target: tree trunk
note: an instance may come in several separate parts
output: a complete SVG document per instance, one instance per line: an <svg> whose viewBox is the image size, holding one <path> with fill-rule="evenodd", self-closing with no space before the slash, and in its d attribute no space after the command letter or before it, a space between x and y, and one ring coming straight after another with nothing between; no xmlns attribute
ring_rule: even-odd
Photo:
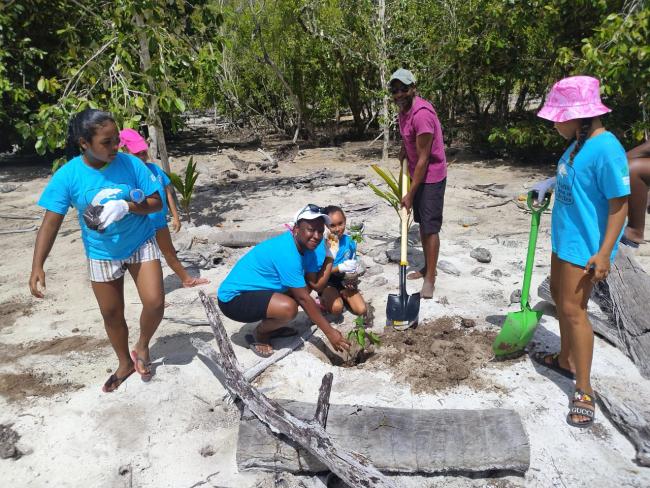
<svg viewBox="0 0 650 488"><path fill-rule="evenodd" d="M148 40L144 29L145 23L141 14L135 14L134 19L138 32L141 68L146 75L150 93L150 100L148 106L148 125L149 135L152 141L152 157L160 159L163 169L167 173L171 173L164 132L158 109L158 98L153 80L148 72L151 67L151 62L148 44Z"/></svg>
<svg viewBox="0 0 650 488"><path fill-rule="evenodd" d="M379 61L378 59L381 89L384 94L382 101L382 128L383 134L382 157L382 164L385 164L388 158L388 152L390 141L389 99L389 97L386 91L387 87L387 64L386 37L385 0L379 0L378 5L378 13L379 35L378 43Z"/></svg>

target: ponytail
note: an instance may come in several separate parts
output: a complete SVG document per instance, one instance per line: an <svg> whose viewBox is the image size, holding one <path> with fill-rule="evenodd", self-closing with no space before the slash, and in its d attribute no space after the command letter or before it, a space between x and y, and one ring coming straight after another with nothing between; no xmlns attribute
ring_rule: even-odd
<svg viewBox="0 0 650 488"><path fill-rule="evenodd" d="M569 156L569 165L572 166L574 159L577 154L581 149L586 141L592 124L592 118L582 118L580 124L580 128L578 132L578 136L576 138L574 147Z"/></svg>
<svg viewBox="0 0 650 488"><path fill-rule="evenodd" d="M65 154L68 160L72 159L80 154L80 137L90 142L98 127L102 126L109 121L115 122L111 114L107 112L95 109L86 109L72 116L69 122L68 127L68 132L66 141Z"/></svg>

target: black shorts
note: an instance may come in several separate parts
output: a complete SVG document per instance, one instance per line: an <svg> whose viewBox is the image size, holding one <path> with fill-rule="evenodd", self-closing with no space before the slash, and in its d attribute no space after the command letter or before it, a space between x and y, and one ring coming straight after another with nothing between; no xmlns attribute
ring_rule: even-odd
<svg viewBox="0 0 650 488"><path fill-rule="evenodd" d="M446 185L446 178L441 181L434 183L424 183L420 185L416 193L413 204L414 219L420 226L420 230L426 235L439 233L441 228L443 217L444 196Z"/></svg>
<svg viewBox="0 0 650 488"><path fill-rule="evenodd" d="M218 304L220 309L225 316L235 321L247 323L256 322L267 318L267 310L272 297L275 292L268 290L250 291L243 292L228 302L224 302L218 299Z"/></svg>
<svg viewBox="0 0 650 488"><path fill-rule="evenodd" d="M332 273L329 278L327 285L328 287L332 287L338 290L339 291L343 290L345 288L343 284L343 279L345 275L344 274Z"/></svg>

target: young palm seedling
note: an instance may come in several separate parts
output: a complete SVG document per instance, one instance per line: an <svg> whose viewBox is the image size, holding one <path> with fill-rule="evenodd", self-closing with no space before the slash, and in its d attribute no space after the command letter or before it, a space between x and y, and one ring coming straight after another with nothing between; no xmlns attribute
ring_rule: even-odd
<svg viewBox="0 0 650 488"><path fill-rule="evenodd" d="M180 195L180 201L179 203L188 221L190 221L190 215L189 211L195 184L198 177L199 173L196 169L196 165L193 161L193 157L190 157L185 172L185 177L183 180L178 174L171 172L169 175L170 180Z"/></svg>

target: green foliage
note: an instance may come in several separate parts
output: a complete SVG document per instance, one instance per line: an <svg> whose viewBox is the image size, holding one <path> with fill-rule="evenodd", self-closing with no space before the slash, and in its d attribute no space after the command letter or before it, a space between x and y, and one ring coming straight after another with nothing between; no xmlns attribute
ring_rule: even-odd
<svg viewBox="0 0 650 488"><path fill-rule="evenodd" d="M196 169L196 165L193 161L193 157L190 157L187 165L185 169L185 175L184 179L177 174L172 172L168 175L173 185L180 195L180 207L185 214L188 221L190 221L190 207L193 195L195 184L198 177L199 173Z"/></svg>
<svg viewBox="0 0 650 488"><path fill-rule="evenodd" d="M375 194L387 202L396 212L401 219L400 210L401 206L402 184L402 178L398 180L390 170L386 170L374 163L371 167L384 181L388 186L388 190L385 191L373 184L368 184ZM406 178L407 184L406 193L410 188L410 178ZM411 214L409 214L408 221L409 227L411 222Z"/></svg>
<svg viewBox="0 0 650 488"><path fill-rule="evenodd" d="M364 242L363 233L364 228L363 224L355 224L350 226L350 236L353 241L357 244Z"/></svg>
<svg viewBox="0 0 650 488"><path fill-rule="evenodd" d="M347 337L348 341L356 341L362 349L365 349L368 340L372 345L378 346L382 343L378 335L371 331L366 331L365 326L365 318L362 316L357 316L354 321L355 326L352 330L348 332Z"/></svg>

